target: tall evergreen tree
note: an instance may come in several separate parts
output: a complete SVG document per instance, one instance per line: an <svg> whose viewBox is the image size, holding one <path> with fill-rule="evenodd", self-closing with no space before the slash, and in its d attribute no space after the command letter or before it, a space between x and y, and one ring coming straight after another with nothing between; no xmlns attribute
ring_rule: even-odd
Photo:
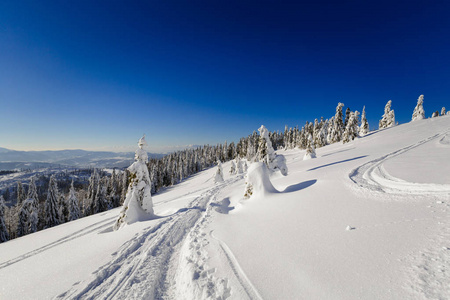
<svg viewBox="0 0 450 300"><path fill-rule="evenodd" d="M55 176L51 175L48 189L47 198L45 204L45 228L49 228L61 224L61 219L59 211L59 197L60 197Z"/></svg>
<svg viewBox="0 0 450 300"><path fill-rule="evenodd" d="M5 242L9 240L9 235L5 222L5 217L6 207L4 199L2 195L0 195L0 243Z"/></svg>
<svg viewBox="0 0 450 300"><path fill-rule="evenodd" d="M418 99L417 104L413 112L412 119L412 121L421 120L425 118L425 112L423 106L423 101L424 95L420 95Z"/></svg>
<svg viewBox="0 0 450 300"><path fill-rule="evenodd" d="M350 113L349 119L344 133L342 142L345 143L349 142L355 139L358 135L358 119L359 113L360 112L356 111Z"/></svg>
<svg viewBox="0 0 450 300"><path fill-rule="evenodd" d="M333 143L338 142L342 140L342 136L344 129L343 116L342 109L344 105L343 103L338 103L338 106L336 107L336 111L334 119L333 127L331 131L331 135L330 139L332 144Z"/></svg>
<svg viewBox="0 0 450 300"><path fill-rule="evenodd" d="M23 213L27 215L27 222L28 226L27 233L31 233L36 232L38 228L39 218L39 202L35 180L35 176L32 176L28 191L27 200L29 203L25 206L26 214L25 212Z"/></svg>
<svg viewBox="0 0 450 300"><path fill-rule="evenodd" d="M69 209L68 217L68 221L72 221L77 219L81 217L81 214L78 199L76 195L73 183L73 179L71 185L69 192L69 195L67 200Z"/></svg>
<svg viewBox="0 0 450 300"><path fill-rule="evenodd" d="M17 184L17 205L21 205L24 200L25 200L26 196L24 188L21 181L18 181Z"/></svg>
<svg viewBox="0 0 450 300"><path fill-rule="evenodd" d="M384 113L381 120L379 122L379 128L381 129L391 127L395 125L395 115L394 110L391 110L391 106L392 102L390 99L385 106Z"/></svg>
<svg viewBox="0 0 450 300"><path fill-rule="evenodd" d="M359 130L359 135L361 136L365 136L369 131L369 125L366 117L365 106L364 106L362 111L361 118L361 124Z"/></svg>

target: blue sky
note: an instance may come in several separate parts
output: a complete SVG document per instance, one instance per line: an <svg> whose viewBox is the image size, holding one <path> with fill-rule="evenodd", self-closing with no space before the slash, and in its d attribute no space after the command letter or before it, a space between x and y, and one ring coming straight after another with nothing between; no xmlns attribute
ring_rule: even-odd
<svg viewBox="0 0 450 300"><path fill-rule="evenodd" d="M409 122L419 94L425 94L424 105L427 116L444 106L450 107L450 1L353 1L161 1L1 1L0 9L0 147L21 150L55 149L132 150L143 133L147 134L151 152L160 152L191 144L214 144L226 141L236 141L264 124L270 130L284 130L284 125L295 126L322 117L331 118L338 102L359 112L365 104L371 129L376 129L386 103L391 98L398 122Z"/></svg>

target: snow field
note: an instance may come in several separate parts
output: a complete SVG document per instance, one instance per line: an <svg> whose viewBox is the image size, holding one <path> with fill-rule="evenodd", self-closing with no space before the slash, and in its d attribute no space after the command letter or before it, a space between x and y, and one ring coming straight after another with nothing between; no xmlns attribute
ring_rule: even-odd
<svg viewBox="0 0 450 300"><path fill-rule="evenodd" d="M295 150L277 151L285 156L289 171L286 177L277 172L265 174L257 164L251 165L247 179L243 174L230 175L231 162L223 163L224 183L214 183L215 168L208 169L153 196L154 210L159 219L133 223L113 233L112 225L120 209L85 218L4 243L0 245L0 299L73 299L380 299L450 299L450 193L445 189L450 183L447 179L450 162L447 152L450 139L450 115L410 123L375 132L346 144L336 144L316 149L316 159L302 161L305 151ZM244 200L245 183L250 177L257 189L251 198Z"/></svg>

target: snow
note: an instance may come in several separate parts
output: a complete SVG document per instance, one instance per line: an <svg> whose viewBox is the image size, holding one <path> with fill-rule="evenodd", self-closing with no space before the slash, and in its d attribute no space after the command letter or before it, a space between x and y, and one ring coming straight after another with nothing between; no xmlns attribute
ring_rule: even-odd
<svg viewBox="0 0 450 300"><path fill-rule="evenodd" d="M90 299L387 299L450 299L450 184L449 175L450 115L408 123L374 132L345 144L338 143L315 150L317 159L303 160L304 150L282 150L289 172L286 176L268 171L263 163L250 164L247 174L229 175L231 162L223 163L223 182L214 183L215 168L208 169L152 196L157 219L136 222L117 231L111 229L120 209L116 209L74 221L0 244L0 299ZM253 183L254 193L250 199L243 200L247 180Z"/></svg>

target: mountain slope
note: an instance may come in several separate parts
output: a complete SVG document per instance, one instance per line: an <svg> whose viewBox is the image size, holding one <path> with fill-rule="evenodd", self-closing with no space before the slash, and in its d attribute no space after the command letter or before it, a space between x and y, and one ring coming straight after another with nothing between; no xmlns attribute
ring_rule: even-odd
<svg viewBox="0 0 450 300"><path fill-rule="evenodd" d="M243 200L245 180L243 175L229 175L229 163L224 164L225 183L215 185L212 179L215 169L206 170L154 196L155 212L162 218L133 224L113 233L111 228L119 209L112 210L0 244L0 299L45 299L55 297L63 299L81 298L128 299L156 298L173 299L442 299L450 298L450 156L450 117L444 116L402 125L376 132L347 144L336 144L317 149L317 159L303 161L304 150L278 151L286 157L289 173L285 177L275 173L270 177L276 191L267 191L260 197Z"/></svg>

